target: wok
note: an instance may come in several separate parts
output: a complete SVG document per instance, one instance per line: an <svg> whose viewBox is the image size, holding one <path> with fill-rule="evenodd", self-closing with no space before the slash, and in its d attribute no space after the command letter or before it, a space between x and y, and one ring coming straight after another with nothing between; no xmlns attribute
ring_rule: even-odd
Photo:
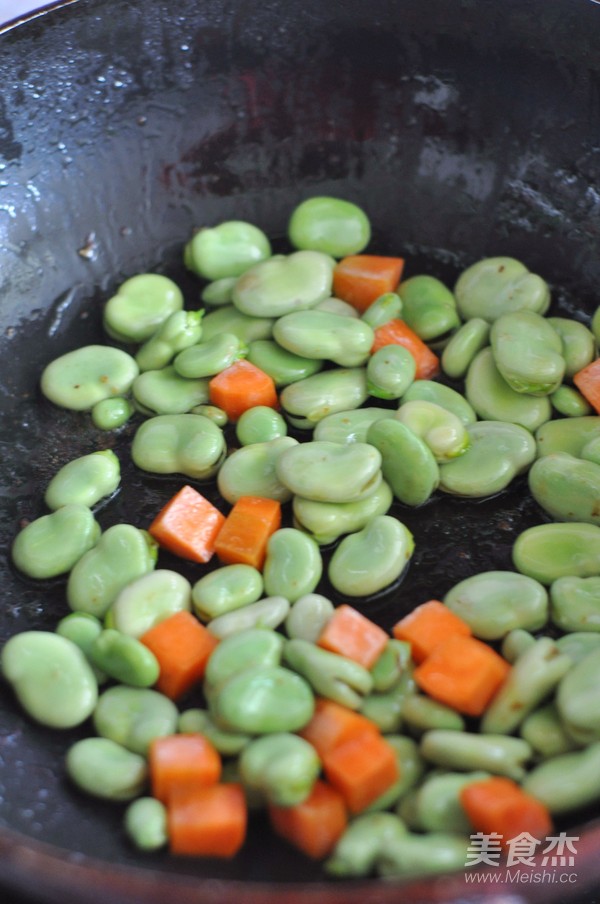
<svg viewBox="0 0 600 904"><path fill-rule="evenodd" d="M181 249L193 228L231 218L251 220L276 239L283 236L292 206L311 194L333 194L363 205L374 225L373 251L406 255L408 273L429 272L451 282L462 267L488 254L518 256L551 283L557 310L582 318L597 308L600 267L600 7L592 0L369 0L304 0L300 5L274 0L178 0L78 0L6 32L0 39L0 391L2 395L2 533L0 642L28 627L52 629L65 610L64 582L28 583L9 566L9 545L22 522L42 514L42 489L61 463L86 452L113 444L124 465L124 490L99 516L102 523L124 520L147 526L158 495L180 484L135 474L126 454L132 427L116 437L93 430L87 416L56 410L39 397L40 368L63 352L100 338L102 303L124 278L145 270L164 272L180 282L191 307L197 304L198 286L181 266ZM231 863L174 859L167 854L140 855L122 839L120 808L77 795L65 780L61 758L80 731L54 732L29 723L4 686L0 711L0 877L10 901L20 894L45 902L277 902L393 902L591 900L600 887L600 828L595 812L578 815L568 826L579 838L575 886L466 887L462 875L411 883L327 882L320 869L269 835L258 817L244 852ZM416 536L417 552L402 585L369 604L371 612L386 628L420 601L443 593L460 578L485 569L510 567L510 546L519 531L544 518L518 480L510 491L477 505L447 498L402 516Z"/></svg>

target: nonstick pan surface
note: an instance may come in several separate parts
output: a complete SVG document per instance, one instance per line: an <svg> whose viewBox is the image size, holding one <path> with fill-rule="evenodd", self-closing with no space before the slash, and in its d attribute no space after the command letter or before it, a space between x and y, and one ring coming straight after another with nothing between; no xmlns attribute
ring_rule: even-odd
<svg viewBox="0 0 600 904"><path fill-rule="evenodd" d="M408 275L427 271L451 283L461 268L487 254L518 256L552 284L555 310L585 320L598 304L600 217L600 50L600 7L590 0L506 0L501 4L476 0L371 0L221 3L156 0L80 0L0 35L0 323L2 608L0 614L0 642L28 627L51 629L66 611L63 580L42 585L24 580L10 567L10 545L21 524L43 513L42 492L50 476L67 460L95 449L113 447L123 463L123 489L98 515L103 526L123 520L143 527L181 481L140 475L129 462L128 450L135 422L117 435L98 433L85 415L57 410L42 399L37 385L42 367L61 353L101 338L101 306L120 281L149 269L173 276L183 288L189 308L198 305L198 285L181 266L181 248L195 227L233 218L253 221L281 244L292 207L310 194L333 194L363 205L375 227L370 251L405 255ZM461 876L411 884L326 882L319 868L273 837L257 816L248 845L233 862L175 860L165 853L142 856L125 843L120 808L82 797L66 783L62 763L66 749L83 731L57 733L29 723L4 686L0 706L0 883L40 901L255 902L371 902L475 899ZM546 519L518 480L506 494L476 504L442 496L420 510L395 509L416 536L416 553L401 584L364 606L386 628L423 600L441 595L460 579L484 569L509 568L512 542L523 528ZM555 886L477 889L478 899L566 901L600 888L600 831L594 813L584 813L569 829L580 834L577 886L569 894Z"/></svg>

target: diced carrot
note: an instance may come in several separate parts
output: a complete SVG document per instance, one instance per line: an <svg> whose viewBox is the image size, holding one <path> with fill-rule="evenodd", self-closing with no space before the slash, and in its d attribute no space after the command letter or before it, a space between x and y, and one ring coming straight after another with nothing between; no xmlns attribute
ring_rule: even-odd
<svg viewBox="0 0 600 904"><path fill-rule="evenodd" d="M172 854L205 857L231 858L239 851L245 841L247 826L247 805L241 784L228 782L204 786L181 788L171 794L167 807L167 822L170 850Z"/></svg>
<svg viewBox="0 0 600 904"><path fill-rule="evenodd" d="M203 735L199 733L182 734L158 736L150 743L148 759L152 795L164 803L168 803L173 792L178 789L188 790L194 787L212 785L218 782L221 775L222 764L220 755L211 742Z"/></svg>
<svg viewBox="0 0 600 904"><path fill-rule="evenodd" d="M319 779L315 783L309 797L299 804L289 807L270 805L269 810L270 821L274 831L308 856L314 859L321 859L331 852L347 826L348 816L342 795L327 783Z"/></svg>
<svg viewBox="0 0 600 904"><path fill-rule="evenodd" d="M396 257L391 257L361 254L348 256L339 261L333 271L333 295L349 303L362 313L380 296L386 293L395 291L400 281L404 265L404 259Z"/></svg>
<svg viewBox="0 0 600 904"><path fill-rule="evenodd" d="M598 414L600 414L600 358L598 358L577 372L573 377L573 382L587 401Z"/></svg>
<svg viewBox="0 0 600 904"><path fill-rule="evenodd" d="M161 670L155 688L173 700L177 699L203 678L208 658L219 641L194 615L187 611L179 611L155 625L138 639L155 654Z"/></svg>
<svg viewBox="0 0 600 904"><path fill-rule="evenodd" d="M493 776L486 779L474 782L464 787L460 793L460 802L475 831L487 834L497 833L501 835L504 845L522 833L527 833L540 840L551 834L553 828L551 815L544 804L521 788L514 780L501 776Z"/></svg>
<svg viewBox="0 0 600 904"><path fill-rule="evenodd" d="M270 537L281 525L281 503L269 498L250 496L242 496L235 503L220 530L215 543L215 551L219 559L226 564L246 563L260 570L265 562L267 544Z"/></svg>
<svg viewBox="0 0 600 904"><path fill-rule="evenodd" d="M186 485L174 495L154 519L148 530L161 547L182 558L196 562L205 563L209 561L214 553L214 543L226 517L207 499L192 487Z"/></svg>
<svg viewBox="0 0 600 904"><path fill-rule="evenodd" d="M418 606L411 612L396 623L392 628L393 635L396 639L409 642L411 646L411 654L413 659L417 664L422 662L438 644L443 642L452 636L470 636L472 632L469 625L451 611L448 607L438 600L430 600Z"/></svg>
<svg viewBox="0 0 600 904"><path fill-rule="evenodd" d="M318 697L316 701L313 715L308 723L297 733L314 746L321 759L327 752L349 740L364 735L367 731L379 735L379 729L373 722L363 715L331 700Z"/></svg>
<svg viewBox="0 0 600 904"><path fill-rule="evenodd" d="M224 410L231 421L237 421L243 412L255 406L278 407L278 399L274 381L270 376L247 360L242 359L233 363L211 379L209 383L209 391L211 403Z"/></svg>
<svg viewBox="0 0 600 904"><path fill-rule="evenodd" d="M396 754L391 746L381 735L369 731L336 746L323 755L322 760L324 774L329 783L341 793L350 812L354 814L361 812L398 780L400 773Z"/></svg>
<svg viewBox="0 0 600 904"><path fill-rule="evenodd" d="M319 646L357 662L367 669L371 668L385 647L389 639L389 635L379 626L350 605L344 604L337 607L318 638L317 642Z"/></svg>
<svg viewBox="0 0 600 904"><path fill-rule="evenodd" d="M485 643L472 637L455 635L444 642L437 644L426 658L414 671L414 678L419 687L430 696L466 715L481 716L510 669L510 664Z"/></svg>
<svg viewBox="0 0 600 904"><path fill-rule="evenodd" d="M414 358L416 365L415 380L430 380L440 372L440 362L438 357L406 323L399 319L393 319L374 329L375 339L371 350L371 354L386 346L395 344L405 347Z"/></svg>

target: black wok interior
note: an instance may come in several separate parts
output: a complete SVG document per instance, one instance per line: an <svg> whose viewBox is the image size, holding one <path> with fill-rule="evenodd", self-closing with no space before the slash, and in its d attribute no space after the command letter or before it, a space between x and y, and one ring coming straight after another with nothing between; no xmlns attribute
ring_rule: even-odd
<svg viewBox="0 0 600 904"><path fill-rule="evenodd" d="M370 251L406 256L406 274L429 272L451 282L463 266L492 253L518 257L552 283L555 309L584 320L598 305L600 266L600 6L592 0L334 0L329 1L239 0L80 0L0 35L0 209L1 579L0 642L28 627L52 629L66 611L63 580L37 585L16 574L9 563L10 544L21 524L43 513L42 492L50 476L70 458L113 445L123 462L123 490L98 515L104 525L125 519L142 527L181 482L139 475L127 459L134 423L116 436L94 430L87 415L57 410L41 398L37 385L43 365L65 351L102 338L102 304L124 278L143 271L165 272L181 283L189 308L198 306L198 284L181 265L181 249L194 228L232 218L250 220L281 241L293 206L309 195L330 194L353 200L367 211L375 228ZM123 840L120 808L82 797L66 783L61 763L68 745L85 730L59 733L31 724L3 686L0 720L0 882L44 901L63 900L70 870L91 861L117 866L80 875L70 900L154 900L166 873L174 876L173 901L251 900L246 883L270 883L261 900L286 888L287 900L392 901L390 886L324 883L321 869L273 838L257 816L246 849L231 862L175 860L165 853L141 856ZM364 606L387 627L421 601L442 594L461 578L486 569L510 567L510 549L517 532L546 518L526 494L524 480L496 499L475 503L441 497L418 511L395 509L415 534L417 552L401 585ZM453 886L423 882L406 900L445 900ZM122 868L140 870L128 894L111 883ZM559 900L559 890L544 889L544 901ZM37 843L57 846L44 854Z"/></svg>

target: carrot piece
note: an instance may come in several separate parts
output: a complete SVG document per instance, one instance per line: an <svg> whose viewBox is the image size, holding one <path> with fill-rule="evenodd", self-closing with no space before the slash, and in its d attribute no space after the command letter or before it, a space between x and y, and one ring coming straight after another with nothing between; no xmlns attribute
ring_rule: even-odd
<svg viewBox="0 0 600 904"><path fill-rule="evenodd" d="M211 403L224 410L231 421L237 421L243 412L256 406L278 407L278 399L274 381L270 376L247 360L242 359L233 363L211 379L209 383L209 393Z"/></svg>
<svg viewBox="0 0 600 904"><path fill-rule="evenodd" d="M367 669L371 668L387 644L389 636L383 629L350 605L344 604L338 606L321 633L317 641L318 646L353 660L362 665Z"/></svg>
<svg viewBox="0 0 600 904"><path fill-rule="evenodd" d="M486 779L474 782L464 787L460 793L460 802L475 830L486 834L497 833L501 835L505 844L522 833L528 833L535 838L542 839L551 834L553 826L551 816L546 806L536 798L526 792L513 780L500 776L493 776Z"/></svg>
<svg viewBox="0 0 600 904"><path fill-rule="evenodd" d="M215 542L215 551L220 561L226 564L242 563L250 565L260 570L263 566L266 556L266 549L269 538L281 525L281 502L268 498L252 496L242 496L236 502L224 521Z"/></svg>
<svg viewBox="0 0 600 904"><path fill-rule="evenodd" d="M315 783L309 797L299 804L289 807L270 805L268 809L271 824L275 832L313 859L321 859L331 852L347 826L348 817L342 794L324 781L319 778Z"/></svg>
<svg viewBox="0 0 600 904"><path fill-rule="evenodd" d="M413 659L417 664L422 662L438 644L445 641L452 636L470 636L472 632L468 624L452 612L448 607L438 600L430 600L418 606L410 613L397 622L392 628L392 634L396 639L409 642L411 646L411 654Z"/></svg>
<svg viewBox="0 0 600 904"><path fill-rule="evenodd" d="M415 380L428 380L440 373L440 362L438 357L408 325L400 319L393 319L374 329L375 339L371 350L371 354L385 346L394 344L404 346L415 359L416 367Z"/></svg>
<svg viewBox="0 0 600 904"><path fill-rule="evenodd" d="M390 744L379 734L369 731L332 748L322 756L323 771L328 782L341 793L350 812L354 814L361 812L389 788L399 777L399 768L396 754Z"/></svg>
<svg viewBox="0 0 600 904"><path fill-rule="evenodd" d="M203 678L208 659L218 641L198 619L188 611L181 611L173 614L146 631L139 640L155 654L161 670L155 688L172 699L177 699Z"/></svg>
<svg viewBox="0 0 600 904"><path fill-rule="evenodd" d="M600 413L600 358L598 358L577 372L573 377L573 381L576 386L584 397L599 415Z"/></svg>
<svg viewBox="0 0 600 904"><path fill-rule="evenodd" d="M481 715L509 671L511 665L488 645L472 637L456 635L436 645L428 656L414 671L414 679L421 689L431 697L467 715L477 716Z"/></svg>
<svg viewBox="0 0 600 904"><path fill-rule="evenodd" d="M371 255L351 255L340 260L333 270L333 295L349 303L362 313L381 295L395 291L399 283L404 265L404 259L396 257L390 257Z"/></svg>
<svg viewBox="0 0 600 904"><path fill-rule="evenodd" d="M317 698L313 715L308 723L297 733L314 746L321 759L327 752L349 740L369 732L379 735L379 728L365 716L331 700L324 698Z"/></svg>
<svg viewBox="0 0 600 904"><path fill-rule="evenodd" d="M221 775L222 764L220 755L211 742L203 735L198 732L188 734L176 734L157 737L150 743L148 759L151 789L153 796L164 803L168 803L174 791L182 788L186 790L198 786L212 785L218 782Z"/></svg>
<svg viewBox="0 0 600 904"><path fill-rule="evenodd" d="M171 794L167 807L167 820L170 850L172 854L194 856L231 858L240 850L246 837L247 821L247 805L241 784L228 782L190 788L179 788Z"/></svg>
<svg viewBox="0 0 600 904"><path fill-rule="evenodd" d="M174 495L154 519L148 530L161 547L182 558L196 562L205 563L209 561L214 553L215 539L225 520L225 516L207 499L190 486L186 485Z"/></svg>

